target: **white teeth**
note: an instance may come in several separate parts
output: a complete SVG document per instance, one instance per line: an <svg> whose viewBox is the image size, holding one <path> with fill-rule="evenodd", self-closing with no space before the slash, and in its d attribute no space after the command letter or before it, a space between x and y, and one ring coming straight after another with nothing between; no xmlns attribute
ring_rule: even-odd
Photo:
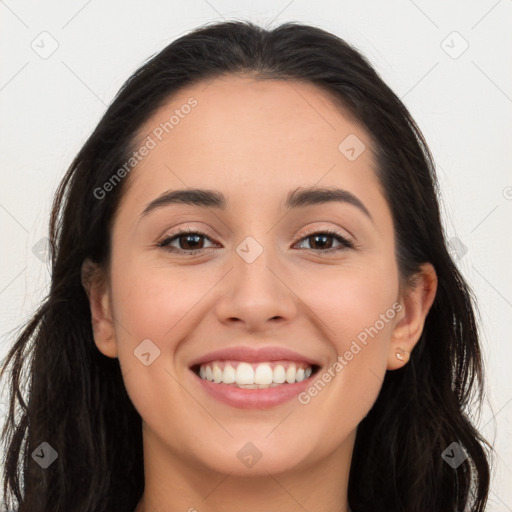
<svg viewBox="0 0 512 512"><path fill-rule="evenodd" d="M281 384L285 382L286 375L285 372L284 367L281 365L277 365L274 369L272 379L274 383L276 383Z"/></svg>
<svg viewBox="0 0 512 512"><path fill-rule="evenodd" d="M271 384L273 380L273 372L269 365L262 364L257 366L254 377L254 384Z"/></svg>
<svg viewBox="0 0 512 512"><path fill-rule="evenodd" d="M213 368L213 372L212 370L214 382L218 383L222 381L223 373L223 372L218 365L219 364L214 363Z"/></svg>
<svg viewBox="0 0 512 512"><path fill-rule="evenodd" d="M236 370L236 384L254 384L254 376L255 372L250 364L242 362L238 366Z"/></svg>
<svg viewBox="0 0 512 512"><path fill-rule="evenodd" d="M270 387L274 387L286 383L292 384L296 382L300 382L312 375L312 367L304 363L297 364L293 362L269 363L252 363L233 361L215 361L206 364L202 364L199 369L199 376L203 379L211 382L228 384L249 389L262 389Z"/></svg>
<svg viewBox="0 0 512 512"><path fill-rule="evenodd" d="M236 374L235 370L232 366L228 364L224 368L222 380L224 383L229 384L234 383L236 380Z"/></svg>
<svg viewBox="0 0 512 512"><path fill-rule="evenodd" d="M296 372L296 367L294 363L292 363L289 367L286 372L286 376L285 378L287 383L293 383L295 382Z"/></svg>

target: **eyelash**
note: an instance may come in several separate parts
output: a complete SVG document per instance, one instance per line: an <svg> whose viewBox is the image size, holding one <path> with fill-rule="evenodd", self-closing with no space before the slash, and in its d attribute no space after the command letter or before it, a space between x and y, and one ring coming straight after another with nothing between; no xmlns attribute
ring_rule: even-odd
<svg viewBox="0 0 512 512"><path fill-rule="evenodd" d="M199 230L186 230L184 229L170 235L156 245L159 247L164 248L169 251L167 252L193 255L206 249L188 250L179 249L174 247L170 248L169 244L173 241L181 236L188 235L198 235L209 239L209 236L205 233ZM332 236L344 245L336 248L324 249L306 249L320 254L336 252L342 250L353 249L356 245L348 240L339 233L333 230L326 229L326 230L317 231L309 234L301 238L298 242L301 242L315 235L323 234Z"/></svg>

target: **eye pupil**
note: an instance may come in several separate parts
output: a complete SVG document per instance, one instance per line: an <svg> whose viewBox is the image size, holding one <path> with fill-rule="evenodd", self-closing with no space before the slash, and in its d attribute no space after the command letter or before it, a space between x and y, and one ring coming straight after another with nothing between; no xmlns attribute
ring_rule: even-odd
<svg viewBox="0 0 512 512"><path fill-rule="evenodd" d="M190 245L188 241L190 239L195 239L195 243L197 243L199 238L201 238L201 235L196 235L190 234L192 235L184 235L179 238L187 240L186 245ZM183 249L196 249L197 247L193 245L194 243L193 241L192 246L193 247L180 247ZM181 242L180 245L181 246L182 246Z"/></svg>
<svg viewBox="0 0 512 512"><path fill-rule="evenodd" d="M332 240L332 235L313 235L311 238L316 241L315 242L312 246L313 248L326 249L325 245L326 245L325 241L326 237L327 239L331 238ZM320 243L320 247L314 247L318 244L316 242L317 239L321 239L324 241ZM327 244L329 247L326 248L332 248L329 246L332 246L332 241L331 244Z"/></svg>

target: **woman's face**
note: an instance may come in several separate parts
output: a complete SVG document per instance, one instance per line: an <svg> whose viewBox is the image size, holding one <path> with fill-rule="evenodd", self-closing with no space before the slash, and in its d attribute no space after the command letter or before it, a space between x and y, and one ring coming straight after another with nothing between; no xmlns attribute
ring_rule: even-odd
<svg viewBox="0 0 512 512"><path fill-rule="evenodd" d="M95 341L105 355L119 358L128 394L143 420L145 450L193 467L240 475L276 473L350 456L357 426L377 399L386 371L402 365L394 355L405 317L396 261L392 217L375 176L369 138L364 130L342 115L322 91L307 83L226 77L184 89L153 115L140 132L140 161L131 173L113 225L110 276L101 304L114 320L109 334L107 320L95 321ZM198 361L212 361L211 352L236 347L274 350L261 357L269 363L276 386L258 390L202 380L190 367ZM206 189L225 198L225 204L188 204L159 199L176 190ZM292 362L315 362L321 368L299 384L283 383L278 361L288 378ZM300 201L289 209L285 204L310 189L340 189L336 200ZM236 375L238 362L254 362L245 354L218 356L220 372L228 359ZM179 229L207 234L171 238ZM265 365L254 371L264 379L269 371ZM278 348L296 352L296 356L278 354Z"/></svg>

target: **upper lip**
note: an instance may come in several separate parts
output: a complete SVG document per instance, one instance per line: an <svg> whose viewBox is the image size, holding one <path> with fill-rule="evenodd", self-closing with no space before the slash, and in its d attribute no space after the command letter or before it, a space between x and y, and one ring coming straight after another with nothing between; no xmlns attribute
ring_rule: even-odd
<svg viewBox="0 0 512 512"><path fill-rule="evenodd" d="M234 360L252 362L259 362L284 360L295 361L302 361L312 365L322 365L317 361L309 357L284 347L272 346L257 348L250 348L246 346L234 346L210 352L199 357L190 362L190 367L217 360Z"/></svg>

